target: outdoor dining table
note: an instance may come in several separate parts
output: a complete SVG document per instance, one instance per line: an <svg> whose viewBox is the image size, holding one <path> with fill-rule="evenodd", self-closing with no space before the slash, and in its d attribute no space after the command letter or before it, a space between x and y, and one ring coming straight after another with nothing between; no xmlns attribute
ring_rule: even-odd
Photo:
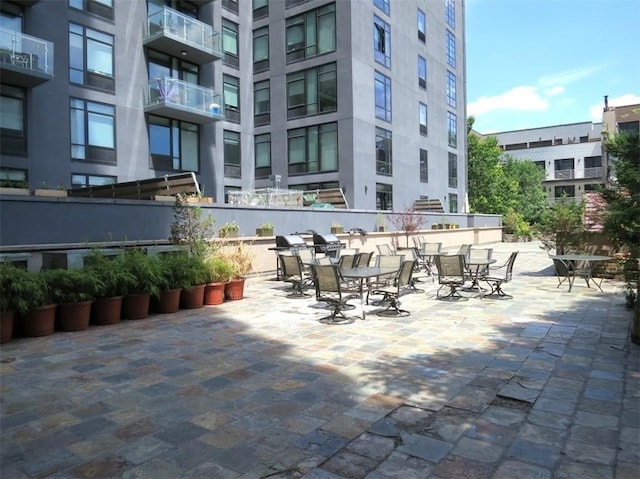
<svg viewBox="0 0 640 479"><path fill-rule="evenodd" d="M590 283L595 284L602 293L603 291L601 287L602 279L599 283L593 279L592 273L593 263L596 262L604 262L613 259L609 256L603 255L579 254L565 254L561 255L550 255L550 259L563 261L567 267L575 270L575 262L583 262L583 267L579 268L586 274L584 277L588 287L590 287ZM569 291L571 291L571 281L569 284Z"/></svg>
<svg viewBox="0 0 640 479"><path fill-rule="evenodd" d="M345 268L340 270L342 277L346 279L353 279L359 281L359 291L362 315L362 320L365 320L364 300L364 296L363 292L365 279L371 279L380 276L399 272L399 268L387 267L374 267L368 266L366 267Z"/></svg>
<svg viewBox="0 0 640 479"><path fill-rule="evenodd" d="M472 283L466 290L475 290L482 294L485 290L480 286L479 282L481 278L480 273L484 268L492 264L496 263L497 259L493 259L479 260L475 259L465 263L471 276Z"/></svg>

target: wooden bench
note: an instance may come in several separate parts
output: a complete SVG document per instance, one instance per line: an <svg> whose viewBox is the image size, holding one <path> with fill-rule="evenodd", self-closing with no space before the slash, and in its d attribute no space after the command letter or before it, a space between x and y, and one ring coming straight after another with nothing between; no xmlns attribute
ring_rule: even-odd
<svg viewBox="0 0 640 479"><path fill-rule="evenodd" d="M349 209L348 204L346 199L341 188L332 188L330 189L323 189L315 190L316 198L316 202L325 203L330 203L336 208L345 209ZM309 191L306 191L305 194L313 193Z"/></svg>
<svg viewBox="0 0 640 479"><path fill-rule="evenodd" d="M433 199L423 198L415 201L414 204L414 209L417 211L424 211L440 213L446 213L439 199Z"/></svg>
<svg viewBox="0 0 640 479"><path fill-rule="evenodd" d="M80 197L103 198L114 198L148 200L152 200L158 197L174 196L180 193L191 194L201 196L199 185L193 172L175 174L162 177L111 184L112 185L90 186L86 188L68 189L68 196Z"/></svg>

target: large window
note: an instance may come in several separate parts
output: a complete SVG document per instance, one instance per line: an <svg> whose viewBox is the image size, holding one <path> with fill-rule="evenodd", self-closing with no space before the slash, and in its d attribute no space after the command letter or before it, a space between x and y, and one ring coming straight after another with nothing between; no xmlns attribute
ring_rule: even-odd
<svg viewBox="0 0 640 479"><path fill-rule="evenodd" d="M337 123L328 123L304 128L293 129L288 131L288 171L289 175L321 172L338 171L338 140Z"/></svg>
<svg viewBox="0 0 640 479"><path fill-rule="evenodd" d="M390 14L390 0L373 0L374 5L382 11L388 15Z"/></svg>
<svg viewBox="0 0 640 479"><path fill-rule="evenodd" d="M419 156L419 166L420 172L419 170L420 182L428 183L428 154L427 150L420 149Z"/></svg>
<svg viewBox="0 0 640 479"><path fill-rule="evenodd" d="M565 158L563 159L558 159L554 160L554 179L574 179L574 158Z"/></svg>
<svg viewBox="0 0 640 479"><path fill-rule="evenodd" d="M69 7L85 11L108 19L112 21L114 17L113 6L113 0L69 0Z"/></svg>
<svg viewBox="0 0 640 479"><path fill-rule="evenodd" d="M199 171L199 127L195 124L150 115L148 122L151 163L153 168L157 170L178 171Z"/></svg>
<svg viewBox="0 0 640 479"><path fill-rule="evenodd" d="M337 111L337 83L336 64L333 63L287 75L287 118L289 119Z"/></svg>
<svg viewBox="0 0 640 479"><path fill-rule="evenodd" d="M240 133L232 131L225 130L223 134L224 146L224 173L225 177L236 178L241 178L241 152Z"/></svg>
<svg viewBox="0 0 640 479"><path fill-rule="evenodd" d="M457 115L451 112L447 111L448 140L448 144L450 147L457 148Z"/></svg>
<svg viewBox="0 0 640 479"><path fill-rule="evenodd" d="M199 67L180 58L173 57L164 53L153 50L149 50L147 54L148 60L148 66L149 82L151 86L150 93L150 101L160 98L172 98L185 104L197 104L196 99L189 97L196 94L195 90L179 88L177 93L170 86L167 90L163 80L164 76L174 78L195 84L199 84Z"/></svg>
<svg viewBox="0 0 640 479"><path fill-rule="evenodd" d="M28 187L28 182L27 171L23 169L9 168L0 168L0 186L5 187L11 187L24 188Z"/></svg>
<svg viewBox="0 0 640 479"><path fill-rule="evenodd" d="M570 198L575 198L575 186L573 185L564 185L562 186L555 186L554 189L554 197L557 198L561 198L565 197Z"/></svg>
<svg viewBox="0 0 640 479"><path fill-rule="evenodd" d="M79 188L93 186L100 186L112 184L116 184L116 176L89 175L76 173L72 173L71 180L71 188Z"/></svg>
<svg viewBox="0 0 640 479"><path fill-rule="evenodd" d="M83 160L116 163L115 137L115 106L73 98L70 98L70 105L71 156L73 160Z"/></svg>
<svg viewBox="0 0 640 479"><path fill-rule="evenodd" d="M114 41L113 36L74 24L69 24L69 49L70 83L85 85L111 91L115 90L113 48Z"/></svg>
<svg viewBox="0 0 640 479"><path fill-rule="evenodd" d="M270 123L270 81L268 80L254 83L254 125L257 126L268 124Z"/></svg>
<svg viewBox="0 0 640 479"><path fill-rule="evenodd" d="M269 9L268 0L253 0L252 4L253 14L253 19L254 21L258 19L268 17L269 13Z"/></svg>
<svg viewBox="0 0 640 479"><path fill-rule="evenodd" d="M302 59L316 56L321 54L336 51L336 29L335 4L332 3L321 7L287 19L286 26L287 63Z"/></svg>
<svg viewBox="0 0 640 479"><path fill-rule="evenodd" d="M388 77L378 72L375 72L375 107L376 117L391 122L391 79Z"/></svg>
<svg viewBox="0 0 640 479"><path fill-rule="evenodd" d="M376 183L376 210L393 210L393 193L392 186L388 184Z"/></svg>
<svg viewBox="0 0 640 479"><path fill-rule="evenodd" d="M417 21L418 39L425 44L426 40L426 18L425 14L422 10L418 9L417 12Z"/></svg>
<svg viewBox="0 0 640 479"><path fill-rule="evenodd" d="M253 59L254 63L253 68L254 73L265 71L269 69L269 31L268 27L265 27L254 30L253 35Z"/></svg>
<svg viewBox="0 0 640 479"><path fill-rule="evenodd" d="M223 77L223 91L225 114L225 120L240 123L240 105L239 100L240 96L239 85L239 78L224 74Z"/></svg>
<svg viewBox="0 0 640 479"><path fill-rule="evenodd" d="M26 129L25 93L23 89L0 83L0 151L5 155L26 156L27 152Z"/></svg>
<svg viewBox="0 0 640 479"><path fill-rule="evenodd" d="M449 212L452 213L458 213L458 207L459 209L458 202L458 196L459 195L453 193L449 194Z"/></svg>
<svg viewBox="0 0 640 479"><path fill-rule="evenodd" d="M374 15L374 55L375 61L389 68L391 67L391 40L390 25L378 17Z"/></svg>
<svg viewBox="0 0 640 479"><path fill-rule="evenodd" d="M238 25L224 18L222 20L222 46L224 54L224 63L237 68L239 65L239 52L238 29Z"/></svg>
<svg viewBox="0 0 640 479"><path fill-rule="evenodd" d="M418 67L419 87L425 90L427 87L427 66L426 59L419 55L418 58Z"/></svg>
<svg viewBox="0 0 640 479"><path fill-rule="evenodd" d="M447 61L448 65L455 69L456 66L456 39L454 34L448 30L446 32L446 51Z"/></svg>
<svg viewBox="0 0 640 479"><path fill-rule="evenodd" d="M447 71L447 85L446 90L447 104L453 108L457 107L456 79L455 74L450 71Z"/></svg>
<svg viewBox="0 0 640 479"><path fill-rule="evenodd" d="M455 0L446 0L446 15L445 13L447 25L448 24L452 29L455 29L456 24L455 19Z"/></svg>
<svg viewBox="0 0 640 479"><path fill-rule="evenodd" d="M376 173L380 175L391 176L392 174L392 132L381 128L376 128Z"/></svg>
<svg viewBox="0 0 640 479"><path fill-rule="evenodd" d="M458 187L458 180L457 176L458 172L457 165L458 160L457 159L457 155L452 153L448 153L448 186L454 188Z"/></svg>
<svg viewBox="0 0 640 479"><path fill-rule="evenodd" d="M419 130L422 135L427 135L428 131L427 116L427 105L423 103L419 102Z"/></svg>
<svg viewBox="0 0 640 479"><path fill-rule="evenodd" d="M255 149L255 179L264 178L268 178L271 174L271 134L263 134L261 135L256 135L254 139Z"/></svg>

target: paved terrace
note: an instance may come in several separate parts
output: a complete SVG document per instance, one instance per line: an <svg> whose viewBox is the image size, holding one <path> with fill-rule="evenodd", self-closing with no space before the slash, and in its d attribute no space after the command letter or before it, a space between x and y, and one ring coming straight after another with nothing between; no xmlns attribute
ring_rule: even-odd
<svg viewBox="0 0 640 479"><path fill-rule="evenodd" d="M284 284L265 277L248 279L245 300L136 321L36 339L19 339L2 346L1 478L290 478L325 479L350 478L637 479L640 471L640 443L639 347L627 341L631 313L624 308L623 284L605 280L602 293L578 280L571 294L552 277L550 261L536 243L492 245L500 264L514 247L521 250L515 265L515 279L504 288L515 296L512 300L472 299L451 304L434 299L436 285L425 283L426 292L405 297L403 305L413 312L409 318L395 319L368 314L367 319L336 327L317 322L327 311L312 299L287 299Z"/></svg>

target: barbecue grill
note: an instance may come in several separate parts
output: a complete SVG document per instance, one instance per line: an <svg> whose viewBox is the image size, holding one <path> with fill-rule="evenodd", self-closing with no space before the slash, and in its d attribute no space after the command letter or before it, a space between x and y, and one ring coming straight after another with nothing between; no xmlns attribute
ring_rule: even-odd
<svg viewBox="0 0 640 479"><path fill-rule="evenodd" d="M316 253L324 253L328 256L333 257L338 257L340 249L344 246L336 235L328 233L323 234L315 233L313 235L313 240Z"/></svg>
<svg viewBox="0 0 640 479"><path fill-rule="evenodd" d="M290 249L301 248L306 248L307 245L304 239L298 235L284 235L280 236L276 236L276 249L286 250Z"/></svg>

